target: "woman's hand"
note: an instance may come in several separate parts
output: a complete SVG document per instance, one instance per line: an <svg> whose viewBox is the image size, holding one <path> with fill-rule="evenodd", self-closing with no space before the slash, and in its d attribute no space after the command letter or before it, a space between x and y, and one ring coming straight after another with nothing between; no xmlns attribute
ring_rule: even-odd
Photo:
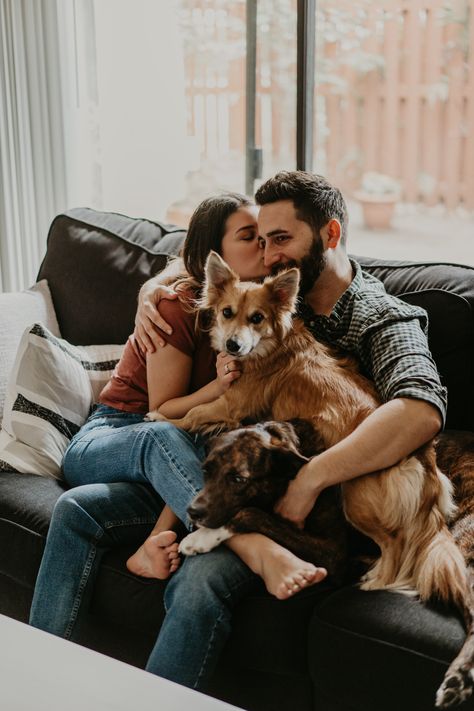
<svg viewBox="0 0 474 711"><path fill-rule="evenodd" d="M220 393L223 394L229 388L232 383L241 376L242 366L241 362L234 357L224 352L220 352L217 356L216 365L217 376L216 380Z"/></svg>
<svg viewBox="0 0 474 711"><path fill-rule="evenodd" d="M140 348L144 352L153 353L159 347L165 346L166 342L160 334L160 329L166 333L171 334L172 330L171 326L162 318L159 312L159 303L162 298L173 300L177 298L177 294L172 288L157 284L152 280L143 285L139 293L137 314L136 312L134 335Z"/></svg>

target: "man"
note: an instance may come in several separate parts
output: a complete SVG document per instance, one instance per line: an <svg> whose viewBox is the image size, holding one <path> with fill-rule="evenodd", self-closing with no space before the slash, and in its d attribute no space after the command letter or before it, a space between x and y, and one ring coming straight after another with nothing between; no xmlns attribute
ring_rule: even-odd
<svg viewBox="0 0 474 711"><path fill-rule="evenodd" d="M426 313L386 294L382 283L361 271L359 265L346 255L347 211L341 192L320 176L302 172L282 172L262 185L256 194L256 201L261 206L258 223L265 250L265 263L274 270L299 265L302 275L303 301L300 314L314 336L349 351L358 357L366 374L373 379L384 403L351 434L335 446L314 458L302 468L278 507L278 512L302 526L322 489L330 485L391 466L436 435L445 420L446 394L429 351L425 331L427 323ZM256 576L227 547L223 546L208 554L187 559L168 584L165 596L167 615L147 668L170 679L201 689L211 676L231 629L232 612L235 606L252 588ZM142 291L137 328L143 342L160 341L151 324L164 325L155 308L156 294L154 282ZM229 544L239 555L238 542ZM235 360L230 367L238 369L240 364Z"/></svg>
<svg viewBox="0 0 474 711"><path fill-rule="evenodd" d="M373 379L384 403L346 439L312 460L301 469L278 508L279 513L301 525L312 508L320 491L327 486L391 466L435 436L443 425L446 411L446 391L441 385L426 339L427 315L422 309L413 307L387 295L381 282L363 273L358 264L347 256L346 245L348 216L344 200L339 190L318 175L298 171L279 173L260 187L256 194L256 201L261 207L258 220L260 234L265 243L265 264L274 271L291 266L301 267L304 302L301 315L310 331L318 338L351 352L358 357L368 376ZM148 300L148 315L142 317L149 331L148 348L152 338L160 342L150 322L167 328ZM230 367L237 369L241 366L237 361Z"/></svg>

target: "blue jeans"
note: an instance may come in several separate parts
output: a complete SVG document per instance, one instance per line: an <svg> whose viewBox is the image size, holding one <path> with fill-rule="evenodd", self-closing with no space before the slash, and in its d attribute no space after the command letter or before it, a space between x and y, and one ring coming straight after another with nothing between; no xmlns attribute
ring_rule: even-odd
<svg viewBox="0 0 474 711"><path fill-rule="evenodd" d="M153 527L162 507L161 496L183 522L187 522L186 508L202 485L201 463L204 453L203 441L165 423L143 423L143 417L100 406L72 441L66 453L63 466L66 481L74 487L59 498L55 507L35 588L29 624L68 639L75 639L84 615L88 609L101 559L106 551L115 546L132 543L140 546ZM233 608L244 596L262 583L241 560L224 546L207 554L185 559L166 587L164 599L166 616L146 667L148 671L193 688L203 688L211 676L230 633Z"/></svg>

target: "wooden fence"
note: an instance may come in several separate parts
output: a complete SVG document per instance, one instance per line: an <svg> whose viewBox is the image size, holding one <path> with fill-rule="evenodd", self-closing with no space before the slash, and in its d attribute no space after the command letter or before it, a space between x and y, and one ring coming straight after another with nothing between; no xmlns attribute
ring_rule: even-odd
<svg viewBox="0 0 474 711"><path fill-rule="evenodd" d="M404 200L432 205L443 202L449 209L461 205L474 210L474 0L381 0L377 3L366 0L318 0L315 100L315 144L314 167L351 194L365 171L381 172L401 180ZM189 13L201 9L193 30L207 37L207 47L198 51L199 43L185 49L189 134L198 141L202 165L244 156L245 3L214 0L188 1ZM295 139L296 55L296 0L260 0L259 5L257 125L257 137L264 148L267 175L293 158ZM281 41L282 24L277 21L284 9L295 28ZM265 23L260 22L262 12L267 13Z"/></svg>

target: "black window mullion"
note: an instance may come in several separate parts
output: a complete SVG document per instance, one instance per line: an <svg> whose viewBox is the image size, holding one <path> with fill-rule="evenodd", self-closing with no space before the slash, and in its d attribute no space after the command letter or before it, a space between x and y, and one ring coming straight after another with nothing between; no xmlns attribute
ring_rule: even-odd
<svg viewBox="0 0 474 711"><path fill-rule="evenodd" d="M316 0L298 0L297 5L297 116L296 139L296 169L301 170L311 171L313 160L313 132L314 98L315 54L315 34Z"/></svg>

